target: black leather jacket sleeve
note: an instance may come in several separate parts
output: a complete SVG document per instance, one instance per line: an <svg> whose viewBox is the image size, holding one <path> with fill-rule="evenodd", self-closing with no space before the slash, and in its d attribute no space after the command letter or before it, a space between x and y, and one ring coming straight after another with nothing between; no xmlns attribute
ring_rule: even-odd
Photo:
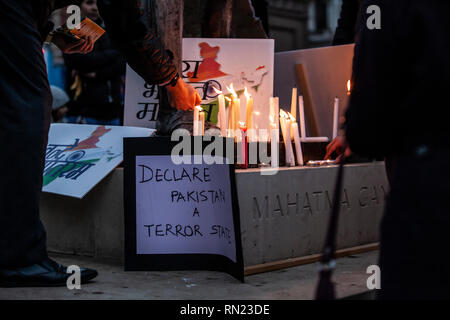
<svg viewBox="0 0 450 320"><path fill-rule="evenodd" d="M169 82L176 75L177 70L168 53L163 47L162 44L153 31L146 27L145 23L141 19L143 14L140 9L138 0L99 0L98 3L100 14L103 19L114 46L124 55L129 65L147 82L151 84L161 84ZM55 2L55 7L60 7L75 2L68 0L61 0Z"/></svg>

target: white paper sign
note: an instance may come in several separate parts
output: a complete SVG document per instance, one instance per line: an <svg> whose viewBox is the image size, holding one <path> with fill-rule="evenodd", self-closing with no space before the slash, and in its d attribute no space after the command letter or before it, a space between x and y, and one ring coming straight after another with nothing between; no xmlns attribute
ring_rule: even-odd
<svg viewBox="0 0 450 320"><path fill-rule="evenodd" d="M207 113L207 120L217 124L218 101L213 86L222 91L227 95L231 95L226 87L232 85L241 98L241 121L246 121L246 100L244 93L245 86L254 99L254 128L269 129L269 99L273 93L274 63L274 39L219 39L185 38L183 42L183 76L184 80L194 86L201 96L203 107ZM156 87L150 86L128 66L127 71L125 102L125 113L124 120L126 125L131 125L154 128L158 110L158 100Z"/></svg>
<svg viewBox="0 0 450 320"><path fill-rule="evenodd" d="M156 130L143 128L129 127L70 124L58 124L51 124L46 154L42 191L78 198L82 198L111 171L123 161L123 137L149 137Z"/></svg>
<svg viewBox="0 0 450 320"><path fill-rule="evenodd" d="M136 254L216 254L225 256L236 262L236 247L233 220L233 214L229 167L225 165L185 165L174 165L170 156L136 156Z"/></svg>

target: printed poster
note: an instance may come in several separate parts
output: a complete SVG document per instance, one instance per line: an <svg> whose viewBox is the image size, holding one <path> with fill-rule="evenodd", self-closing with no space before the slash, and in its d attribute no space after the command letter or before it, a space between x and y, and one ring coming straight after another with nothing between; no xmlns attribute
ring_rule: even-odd
<svg viewBox="0 0 450 320"><path fill-rule="evenodd" d="M43 180L43 192L58 194L81 199L109 173L123 161L123 137L149 137L155 130L151 129L131 127L66 124L55 123L51 125L46 153Z"/></svg>
<svg viewBox="0 0 450 320"><path fill-rule="evenodd" d="M230 98L231 94L227 87L233 86L241 100L241 122L246 120L246 100L244 93L245 87L254 99L254 119L255 129L269 129L269 100L273 93L274 65L274 39L219 39L185 38L183 42L183 54L182 75L185 81L191 84L199 93L202 99L202 106L207 114L207 120L215 124L217 123L218 104L217 94L214 87ZM127 71L125 101L125 125L155 128L159 109L158 86L149 85L128 66Z"/></svg>

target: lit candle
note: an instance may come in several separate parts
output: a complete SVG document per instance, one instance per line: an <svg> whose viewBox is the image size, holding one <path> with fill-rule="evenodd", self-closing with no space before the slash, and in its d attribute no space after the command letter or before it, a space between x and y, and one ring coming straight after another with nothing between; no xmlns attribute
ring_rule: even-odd
<svg viewBox="0 0 450 320"><path fill-rule="evenodd" d="M204 136L205 130L205 113L203 109L199 114L199 128L200 130L199 135Z"/></svg>
<svg viewBox="0 0 450 320"><path fill-rule="evenodd" d="M293 133L294 137L294 141L296 152L296 156L298 165L302 166L304 165L302 149L300 140L298 124L296 121L296 120L290 113L290 117L292 122L292 126L291 130Z"/></svg>
<svg viewBox="0 0 450 320"><path fill-rule="evenodd" d="M198 136L200 132L200 113L203 109L199 106L196 106L194 109L193 122L193 136Z"/></svg>
<svg viewBox="0 0 450 320"><path fill-rule="evenodd" d="M236 92L233 87L233 84L230 84L230 87L227 87L228 91L232 94L231 103L231 105L229 121L231 124L231 126L229 122L229 127L230 129L230 126L233 131L233 136L235 136L235 132L240 126L239 127L240 117L240 100Z"/></svg>
<svg viewBox="0 0 450 320"><path fill-rule="evenodd" d="M285 150L286 166L293 166L295 165L295 161L294 156L292 149L292 144L290 139L291 131L291 122L289 117L284 110L280 110L280 120L281 128L283 136L283 140L285 145Z"/></svg>
<svg viewBox="0 0 450 320"><path fill-rule="evenodd" d="M223 138L227 136L227 132L226 131L228 127L226 111L225 106L225 98L222 91L218 90L214 87L213 87L216 92L218 95L218 103L219 107L218 114L218 125L221 130L221 134Z"/></svg>
<svg viewBox="0 0 450 320"><path fill-rule="evenodd" d="M300 96L299 99L299 107L300 125L301 138L306 138L306 127L305 116L304 101L303 96Z"/></svg>
<svg viewBox="0 0 450 320"><path fill-rule="evenodd" d="M332 138L334 139L337 137L338 133L338 129L339 111L339 100L336 96L334 105L333 122L333 134Z"/></svg>
<svg viewBox="0 0 450 320"><path fill-rule="evenodd" d="M347 95L350 96L351 94L351 80L348 80L347 85Z"/></svg>
<svg viewBox="0 0 450 320"><path fill-rule="evenodd" d="M234 116L233 103L233 99L231 99L227 97L225 97L226 101L228 101L228 110L227 129L227 137L229 138L233 138L234 136L233 123Z"/></svg>
<svg viewBox="0 0 450 320"><path fill-rule="evenodd" d="M286 162L287 166L295 166L295 161L294 154L292 148L292 143L290 139L291 129L291 122L290 118L287 118L286 121L286 135L287 133L286 140L286 157L287 161Z"/></svg>
<svg viewBox="0 0 450 320"><path fill-rule="evenodd" d="M247 129L245 123L246 122L239 122L239 124L241 132L241 159L244 158L244 160L242 164L242 168L245 169L249 168L248 167L248 150L247 146L248 142L247 135Z"/></svg>
<svg viewBox="0 0 450 320"><path fill-rule="evenodd" d="M284 143L286 143L285 139L286 135L286 126L285 122L286 120L285 116L286 114L284 110L280 110L279 115L279 120L282 133L282 135Z"/></svg>
<svg viewBox="0 0 450 320"><path fill-rule="evenodd" d="M253 100L246 87L245 86L245 90L244 94L246 98L246 125L248 136L249 143L254 141L253 136L253 128L254 130L253 121Z"/></svg>

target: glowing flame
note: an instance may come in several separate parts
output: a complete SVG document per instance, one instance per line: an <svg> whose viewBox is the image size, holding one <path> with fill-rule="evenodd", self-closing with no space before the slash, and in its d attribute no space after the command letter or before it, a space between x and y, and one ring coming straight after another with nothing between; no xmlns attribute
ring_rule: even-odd
<svg viewBox="0 0 450 320"><path fill-rule="evenodd" d="M213 86L214 91L219 95L224 93L222 91L217 89L217 88Z"/></svg>
<svg viewBox="0 0 450 320"><path fill-rule="evenodd" d="M280 110L280 117L285 118L289 118L287 114L284 110Z"/></svg>
<svg viewBox="0 0 450 320"><path fill-rule="evenodd" d="M228 97L225 97L225 99L229 102L233 101Z"/></svg>
<svg viewBox="0 0 450 320"><path fill-rule="evenodd" d="M350 94L351 92L351 80L348 80L347 85L347 93Z"/></svg>
<svg viewBox="0 0 450 320"><path fill-rule="evenodd" d="M247 99L250 99L251 97L251 96L248 91L246 86L245 89L244 94Z"/></svg>
<svg viewBox="0 0 450 320"><path fill-rule="evenodd" d="M237 98L238 97L236 91L235 91L232 83L231 82L230 87L226 86L226 87L231 94L232 92L233 97Z"/></svg>

